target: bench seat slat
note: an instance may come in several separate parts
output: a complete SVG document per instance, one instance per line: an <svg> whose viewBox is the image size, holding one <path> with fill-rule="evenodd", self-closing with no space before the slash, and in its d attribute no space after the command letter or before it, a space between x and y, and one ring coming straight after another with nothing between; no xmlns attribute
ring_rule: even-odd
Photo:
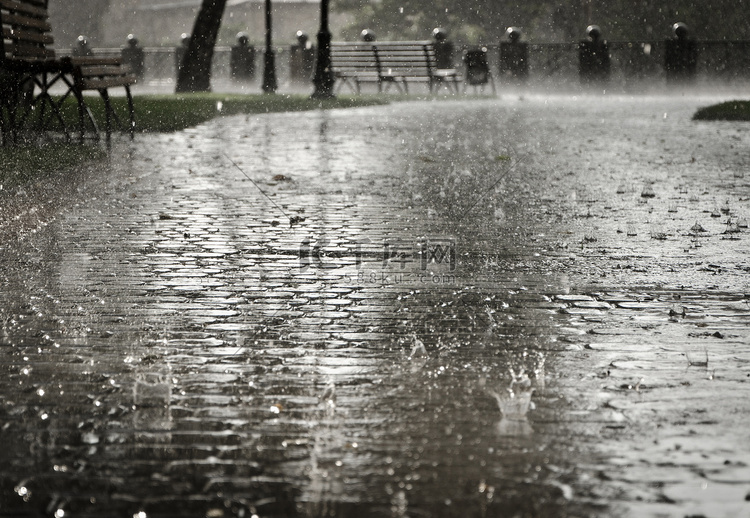
<svg viewBox="0 0 750 518"><path fill-rule="evenodd" d="M135 76L126 75L124 76L116 77L98 78L90 79L92 78L84 79L79 83L83 90L100 90L115 87L119 87L130 86L136 82Z"/></svg>
<svg viewBox="0 0 750 518"><path fill-rule="evenodd" d="M49 23L41 19L15 14L3 14L2 17L3 21L3 25L7 25L17 27L21 27L35 29L44 32L51 32L52 28Z"/></svg>
<svg viewBox="0 0 750 518"><path fill-rule="evenodd" d="M6 58L3 66L9 70L25 72L32 73L30 74L45 72L60 72L62 69L60 62L56 60L33 58L17 58Z"/></svg>
<svg viewBox="0 0 750 518"><path fill-rule="evenodd" d="M68 58L72 65L77 66L104 66L106 65L117 66L121 65L122 61L121 57L71 57Z"/></svg>
<svg viewBox="0 0 750 518"><path fill-rule="evenodd" d="M122 67L104 66L87 66L82 68L81 66L80 73L82 77L120 76L128 75L128 71Z"/></svg>
<svg viewBox="0 0 750 518"><path fill-rule="evenodd" d="M12 29L7 27L3 27L3 37L8 40L27 42L31 42L46 45L54 43L54 39L51 35L42 33L17 29Z"/></svg>
<svg viewBox="0 0 750 518"><path fill-rule="evenodd" d="M0 7L4 9L28 14L39 17L47 17L47 10L42 2L35 2L28 0L24 3L13 0L0 0Z"/></svg>
<svg viewBox="0 0 750 518"><path fill-rule="evenodd" d="M54 50L42 47L20 43L11 43L5 45L5 51L10 53L13 57L19 58L42 59L49 59L54 58L55 55Z"/></svg>

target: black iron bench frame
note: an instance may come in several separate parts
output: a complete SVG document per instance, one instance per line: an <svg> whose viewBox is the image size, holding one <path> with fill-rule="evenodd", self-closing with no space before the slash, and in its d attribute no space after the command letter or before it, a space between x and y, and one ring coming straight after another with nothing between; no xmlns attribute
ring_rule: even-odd
<svg viewBox="0 0 750 518"><path fill-rule="evenodd" d="M459 92L459 73L454 69L437 69L434 45L429 41L387 41L385 42L331 42L331 59L334 76L339 82L336 92L347 86L355 93L360 94L362 83L376 83L379 93L386 92L392 84L401 93L408 93L409 82L426 82L430 93L436 93L442 85L454 94Z"/></svg>
<svg viewBox="0 0 750 518"><path fill-rule="evenodd" d="M99 138L99 128L84 97L84 92L93 90L98 92L105 105L106 129L107 140L111 135L113 122L123 126L111 103L108 89L114 87L124 87L128 103L129 131L132 139L135 127L135 114L130 87L137 80L121 63L119 58L79 57L57 59L54 50L48 46L54 42L51 26L48 21L48 0L0 0L0 123L3 142L16 142L19 130L32 119L36 117L36 130L41 132L52 128L55 122L66 136L70 135L61 110L62 103L71 95L75 97L79 114L78 128L80 140L84 140L87 124ZM51 88L58 84L66 91L56 99L50 93Z"/></svg>

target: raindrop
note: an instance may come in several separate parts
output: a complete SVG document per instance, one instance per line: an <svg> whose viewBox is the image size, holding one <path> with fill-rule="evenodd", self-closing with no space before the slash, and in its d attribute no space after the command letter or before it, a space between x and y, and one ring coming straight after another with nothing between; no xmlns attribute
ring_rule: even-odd
<svg viewBox="0 0 750 518"><path fill-rule="evenodd" d="M31 495L31 493L28 488L22 485L20 485L15 487L15 492L21 497L28 501L28 499Z"/></svg>
<svg viewBox="0 0 750 518"><path fill-rule="evenodd" d="M694 233L701 232L706 232L705 228L697 222L689 229Z"/></svg>
<svg viewBox="0 0 750 518"><path fill-rule="evenodd" d="M163 368L161 372L142 372L138 374L133 389L134 402L136 406L145 407L156 407L169 405L171 397L171 386L169 372L169 367L168 365ZM115 385L114 380L110 380L110 384Z"/></svg>
<svg viewBox="0 0 750 518"><path fill-rule="evenodd" d="M408 508L408 501L406 495L404 491L398 491L391 500L391 510L392 516L401 518L405 516Z"/></svg>
<svg viewBox="0 0 750 518"><path fill-rule="evenodd" d="M336 403L335 383L331 380L326 386L323 392L319 397L321 404L323 404L330 408L335 407Z"/></svg>
<svg viewBox="0 0 750 518"><path fill-rule="evenodd" d="M724 233L727 234L733 234L740 233L741 231L738 224L730 219L726 221L726 228Z"/></svg>
<svg viewBox="0 0 750 518"><path fill-rule="evenodd" d="M82 442L85 444L92 445L97 444L101 441L100 440L99 436L91 432L87 432L89 433L84 433L82 436Z"/></svg>
<svg viewBox="0 0 750 518"><path fill-rule="evenodd" d="M423 342L414 334L412 336L412 340L413 346L409 357L415 358L427 356L427 351L425 346Z"/></svg>

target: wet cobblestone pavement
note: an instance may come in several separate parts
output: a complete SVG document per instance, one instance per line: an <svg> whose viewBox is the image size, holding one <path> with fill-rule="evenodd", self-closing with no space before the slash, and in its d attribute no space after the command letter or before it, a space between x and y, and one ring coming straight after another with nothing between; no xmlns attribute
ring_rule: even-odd
<svg viewBox="0 0 750 518"><path fill-rule="evenodd" d="M716 99L694 97L506 97L502 99L403 103L357 110L223 118L178 134L145 136L115 145L110 163L52 186L29 188L4 206L1 220L0 377L0 516L391 516L740 516L750 514L750 390L750 290L747 236L750 127L741 123L690 123L693 110Z"/></svg>

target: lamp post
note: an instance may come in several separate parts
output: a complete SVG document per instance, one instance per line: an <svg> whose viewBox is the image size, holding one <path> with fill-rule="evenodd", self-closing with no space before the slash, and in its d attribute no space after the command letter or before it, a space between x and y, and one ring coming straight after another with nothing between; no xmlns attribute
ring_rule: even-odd
<svg viewBox="0 0 750 518"><path fill-rule="evenodd" d="M312 99L330 99L334 98L333 90L334 82L333 73L331 67L331 55L330 50L331 38L331 34L328 27L328 8L329 0L321 0L321 12L320 29L317 35L317 42L318 46L315 72L313 80L315 90L312 95Z"/></svg>
<svg viewBox="0 0 750 518"><path fill-rule="evenodd" d="M275 67L275 58L274 51L272 47L272 27L271 4L271 0L265 0L265 20L266 24L265 39L264 70L264 74L262 88L263 92L268 93L275 93L277 89L277 83Z"/></svg>

